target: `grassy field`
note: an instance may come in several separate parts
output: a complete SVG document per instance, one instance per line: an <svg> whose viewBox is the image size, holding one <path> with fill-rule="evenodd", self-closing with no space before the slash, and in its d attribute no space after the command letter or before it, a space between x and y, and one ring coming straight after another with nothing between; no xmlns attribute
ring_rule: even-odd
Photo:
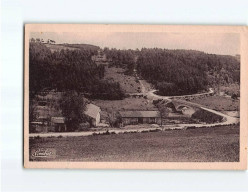
<svg viewBox="0 0 248 195"><path fill-rule="evenodd" d="M232 100L231 98L220 96L211 96L207 97L199 97L192 100L190 100L190 102L197 103L207 107L208 108L213 109L219 111L235 111L239 110L239 100Z"/></svg>
<svg viewBox="0 0 248 195"><path fill-rule="evenodd" d="M230 162L239 161L239 126L227 126L225 127L203 128L198 129L178 130L160 132L138 133L99 135L84 137L52 138L42 138L30 139L30 150L40 148L51 148L56 149L56 158L51 160L60 161L94 161L133 162L137 161L150 162Z"/></svg>
<svg viewBox="0 0 248 195"><path fill-rule="evenodd" d="M121 68L111 67L112 68L106 67L105 68L105 74L104 79L109 80L115 81L120 83L121 87L125 92L126 93L136 93L140 92L141 88L140 84L137 80L137 83L136 80L134 76L132 76L124 74L125 70Z"/></svg>

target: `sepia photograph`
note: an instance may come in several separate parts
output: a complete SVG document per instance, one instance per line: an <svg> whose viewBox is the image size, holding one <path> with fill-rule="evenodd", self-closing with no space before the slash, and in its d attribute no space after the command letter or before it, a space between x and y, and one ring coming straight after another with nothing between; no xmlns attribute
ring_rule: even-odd
<svg viewBox="0 0 248 195"><path fill-rule="evenodd" d="M24 103L24 168L76 168L127 169L247 169L247 99L247 83L243 71L247 71L247 41L248 34L247 27L237 26L187 26L137 25L27 24L25 28Z"/></svg>

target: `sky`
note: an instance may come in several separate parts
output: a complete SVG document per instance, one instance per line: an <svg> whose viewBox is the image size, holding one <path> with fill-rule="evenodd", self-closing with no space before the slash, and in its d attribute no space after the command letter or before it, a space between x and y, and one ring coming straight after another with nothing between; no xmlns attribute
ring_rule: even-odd
<svg viewBox="0 0 248 195"><path fill-rule="evenodd" d="M189 49L202 51L206 53L226 55L233 55L240 54L240 39L239 34L231 33L171 33L149 32L113 32L109 33L95 32L90 33L78 32L73 33L69 32L65 32L57 33L53 32L39 33L33 32L29 37L36 38L42 38L46 41L47 39L51 39L59 43L79 43L90 44L98 46L102 48L107 47L111 48L124 49L140 49L144 47L148 48L152 48L179 49Z"/></svg>

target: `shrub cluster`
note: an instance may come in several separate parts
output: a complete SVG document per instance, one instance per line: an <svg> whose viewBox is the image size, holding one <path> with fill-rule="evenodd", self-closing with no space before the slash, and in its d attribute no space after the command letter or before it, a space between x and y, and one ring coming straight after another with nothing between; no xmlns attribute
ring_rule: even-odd
<svg viewBox="0 0 248 195"><path fill-rule="evenodd" d="M202 109L198 110L192 115L193 120L194 119L197 119L203 122L210 123L214 123L221 122L223 119L223 117L210 112L206 111Z"/></svg>

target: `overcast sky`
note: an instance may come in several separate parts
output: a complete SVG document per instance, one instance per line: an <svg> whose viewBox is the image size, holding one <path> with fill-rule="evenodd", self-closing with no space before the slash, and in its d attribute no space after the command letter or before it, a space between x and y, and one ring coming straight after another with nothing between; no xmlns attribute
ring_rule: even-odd
<svg viewBox="0 0 248 195"><path fill-rule="evenodd" d="M119 49L139 49L143 47L149 48L153 48L155 47L159 48L174 49L190 49L202 51L208 53L228 55L233 55L240 54L240 41L239 34L229 33L186 33L166 33L148 32L132 33L124 32L104 33L98 32L90 33L78 33L80 32L72 33L65 32L63 33L32 33L30 37L37 38L42 38L46 41L47 39L51 39L56 41L56 43L81 43L90 44L102 47L116 48Z"/></svg>

